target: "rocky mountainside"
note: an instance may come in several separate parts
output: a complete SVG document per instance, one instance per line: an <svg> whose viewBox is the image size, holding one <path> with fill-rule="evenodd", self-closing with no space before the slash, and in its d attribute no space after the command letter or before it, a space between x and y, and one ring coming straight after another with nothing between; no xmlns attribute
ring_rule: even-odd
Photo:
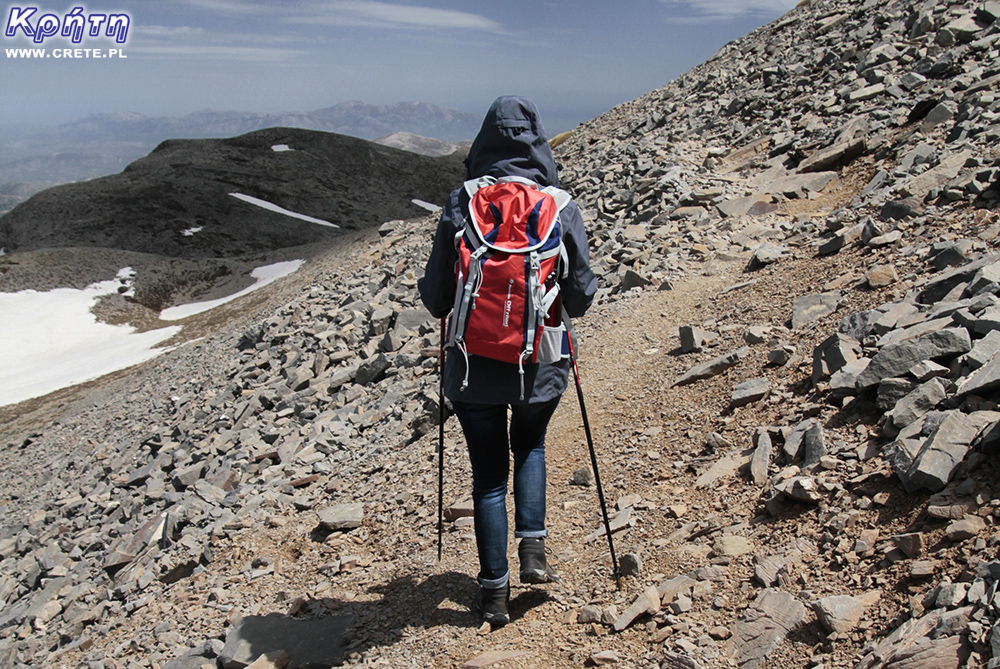
<svg viewBox="0 0 1000 669"><path fill-rule="evenodd" d="M1000 4L813 0L726 48L673 83L584 124L557 149L562 179L583 207L601 287L597 304L577 326L584 342L580 366L623 578L615 583L574 398L566 397L548 433L550 551L564 583L548 588L515 584L511 625L490 633L469 609L476 586L467 464L455 419L445 429L447 527L442 562L436 562L437 326L421 309L415 291L435 219L393 220L322 256L239 314L234 328L191 343L116 380L4 410L3 526L0 530L0 666L151 667L246 666L307 666L576 667L931 667L1000 666L998 422L1000 299L999 118Z"/></svg>

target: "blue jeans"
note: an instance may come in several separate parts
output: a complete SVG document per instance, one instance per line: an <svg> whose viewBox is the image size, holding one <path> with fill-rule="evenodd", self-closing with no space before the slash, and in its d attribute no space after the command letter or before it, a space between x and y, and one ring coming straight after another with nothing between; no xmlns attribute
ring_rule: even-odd
<svg viewBox="0 0 1000 669"><path fill-rule="evenodd" d="M454 401L453 405L467 441L473 477L474 524L480 564L479 581L485 588L497 588L507 584L509 577L507 554L508 529L506 503L510 457L508 453L513 452L514 472L515 537L547 537L545 525L546 505L545 497L546 477L544 440L548 424L559 402L558 397L548 402L525 405L512 405L508 438L507 404L472 404Z"/></svg>

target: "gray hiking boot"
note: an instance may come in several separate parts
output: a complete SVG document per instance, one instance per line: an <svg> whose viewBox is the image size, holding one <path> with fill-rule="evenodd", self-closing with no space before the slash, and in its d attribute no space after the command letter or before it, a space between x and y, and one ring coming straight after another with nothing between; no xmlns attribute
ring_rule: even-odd
<svg viewBox="0 0 1000 669"><path fill-rule="evenodd" d="M518 553L520 565L520 581L524 583L537 584L556 582L560 580L554 569L547 564L544 542L544 538L524 538L519 542Z"/></svg>

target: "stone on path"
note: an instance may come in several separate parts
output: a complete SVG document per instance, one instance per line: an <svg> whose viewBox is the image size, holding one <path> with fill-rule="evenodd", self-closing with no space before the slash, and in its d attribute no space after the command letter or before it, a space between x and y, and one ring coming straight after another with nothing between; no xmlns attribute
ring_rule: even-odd
<svg viewBox="0 0 1000 669"><path fill-rule="evenodd" d="M798 167L799 171L804 173L811 172L817 172L849 162L863 154L867 150L865 138L857 138L851 140L838 143L818 150L801 162Z"/></svg>
<svg viewBox="0 0 1000 669"><path fill-rule="evenodd" d="M802 467L809 467L818 463L827 452L824 433L822 427L819 422L815 421L810 424L803 437L804 453Z"/></svg>
<svg viewBox="0 0 1000 669"><path fill-rule="evenodd" d="M779 573L787 572L789 567L794 567L803 563L807 558L811 558L819 552L816 545L804 536L793 541L792 545L782 554L771 555L758 562L754 568L754 578L765 587L771 587L779 581Z"/></svg>
<svg viewBox="0 0 1000 669"><path fill-rule="evenodd" d="M632 517L633 507L626 507L609 519L610 532L614 533L627 527L633 522ZM600 537L606 535L606 528L602 523L599 528L590 534L586 540L586 543L591 543Z"/></svg>
<svg viewBox="0 0 1000 669"><path fill-rule="evenodd" d="M718 538L713 545L713 550L717 555L725 557L736 557L753 552L753 543L748 539L738 535L725 535Z"/></svg>
<svg viewBox="0 0 1000 669"><path fill-rule="evenodd" d="M590 663L596 666L602 666L610 664L614 664L620 661L620 658L615 650L604 650L592 654L589 659Z"/></svg>
<svg viewBox="0 0 1000 669"><path fill-rule="evenodd" d="M459 502L450 505L443 510L443 518L445 521L452 522L461 518L474 516L474 508L473 501L470 499Z"/></svg>
<svg viewBox="0 0 1000 669"><path fill-rule="evenodd" d="M744 346L694 367L675 381L673 386L681 386L690 384L696 381L713 377L733 367L749 355L750 351L749 347Z"/></svg>
<svg viewBox="0 0 1000 669"><path fill-rule="evenodd" d="M901 429L911 424L943 402L947 396L944 382L937 378L932 378L931 380L920 385L897 402L892 410L887 415L886 421L882 431L892 438Z"/></svg>
<svg viewBox="0 0 1000 669"><path fill-rule="evenodd" d="M786 247L770 243L767 243L756 249L746 267L746 271L756 271L787 256L790 250Z"/></svg>
<svg viewBox="0 0 1000 669"><path fill-rule="evenodd" d="M796 476L781 482L775 485L774 489L778 492L793 500L816 504L823 500L823 496L819 491L815 479L805 476Z"/></svg>
<svg viewBox="0 0 1000 669"><path fill-rule="evenodd" d="M866 272L865 276L868 283L871 288L879 288L888 286L898 281L898 276L893 265L876 265Z"/></svg>
<svg viewBox="0 0 1000 669"><path fill-rule="evenodd" d="M782 642L789 633L806 621L806 607L792 595L783 591L769 588L762 591L755 601L748 607L739 621L732 626L733 636L728 643L727 649L729 658L741 669L754 669Z"/></svg>
<svg viewBox="0 0 1000 669"><path fill-rule="evenodd" d="M484 669L500 663L527 655L528 651L514 650L506 651L489 651L465 662L461 665L463 669Z"/></svg>
<svg viewBox="0 0 1000 669"><path fill-rule="evenodd" d="M573 473L571 481L571 485L584 486L591 486L594 482L594 476L589 467L582 467L575 470Z"/></svg>
<svg viewBox="0 0 1000 669"><path fill-rule="evenodd" d="M796 330L805 325L836 311L841 299L841 295L838 291L828 293L814 294L797 297L793 302L791 322L792 329Z"/></svg>
<svg viewBox="0 0 1000 669"><path fill-rule="evenodd" d="M347 504L340 504L320 510L318 513L320 524L326 528L333 531L346 530L354 529L361 526L364 518L364 505L360 503L349 503Z"/></svg>
<svg viewBox="0 0 1000 669"><path fill-rule="evenodd" d="M957 176L965 164L974 154L970 151L963 151L947 157L935 167L901 184L899 190L903 195L923 198L934 188L940 187Z"/></svg>
<svg viewBox="0 0 1000 669"><path fill-rule="evenodd" d="M636 599L632 604L614 623L613 627L615 631L620 632L629 626L640 616L644 614L654 614L660 610L661 602L661 598L656 587L649 585Z"/></svg>
<svg viewBox="0 0 1000 669"><path fill-rule="evenodd" d="M627 576L639 576L642 571L643 562L641 557L635 553L625 553L619 560L619 565L622 575Z"/></svg>
<svg viewBox="0 0 1000 669"><path fill-rule="evenodd" d="M982 395L993 391L1000 387L1000 355L993 355L988 361L959 383L956 394L960 398L972 394Z"/></svg>
<svg viewBox="0 0 1000 669"><path fill-rule="evenodd" d="M740 468L748 461L749 455L749 451L734 451L725 455L717 461L696 479L695 484L696 488L701 489L711 485L720 479L735 475Z"/></svg>
<svg viewBox="0 0 1000 669"><path fill-rule="evenodd" d="M770 384L767 378L761 377L742 382L736 386L731 396L730 403L730 409L741 407L758 401L767 396L770 391Z"/></svg>
<svg viewBox="0 0 1000 669"><path fill-rule="evenodd" d="M812 380L814 384L819 383L822 379L832 375L848 365L857 361L861 350L861 343L855 338L839 332L827 338L815 348L813 355L813 363Z"/></svg>
<svg viewBox="0 0 1000 669"><path fill-rule="evenodd" d="M707 331L692 325L684 325L679 328L679 335L681 343L681 349L683 353L698 352L702 350L707 343L719 337L717 333Z"/></svg>
<svg viewBox="0 0 1000 669"><path fill-rule="evenodd" d="M702 665L698 664L694 659L687 655L671 652L667 652L662 658L660 669L702 669Z"/></svg>

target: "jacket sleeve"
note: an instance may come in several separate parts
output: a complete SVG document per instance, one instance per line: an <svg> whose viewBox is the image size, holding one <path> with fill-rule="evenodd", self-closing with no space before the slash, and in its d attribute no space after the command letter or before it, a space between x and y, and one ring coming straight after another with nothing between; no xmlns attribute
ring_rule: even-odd
<svg viewBox="0 0 1000 669"><path fill-rule="evenodd" d="M418 292L423 303L434 318L442 318L452 310L456 288L456 272L455 267L458 257L454 244L454 238L462 224L462 218L458 208L458 199L456 191L449 198L439 220L430 255L425 266L424 276L418 280Z"/></svg>
<svg viewBox="0 0 1000 669"><path fill-rule="evenodd" d="M589 247L583 220L577 205L573 201L563 211L566 228L564 235L564 242L569 260L568 276L560 282L560 291L564 307L569 316L575 318L583 316L592 303L597 290L597 279L589 265Z"/></svg>

